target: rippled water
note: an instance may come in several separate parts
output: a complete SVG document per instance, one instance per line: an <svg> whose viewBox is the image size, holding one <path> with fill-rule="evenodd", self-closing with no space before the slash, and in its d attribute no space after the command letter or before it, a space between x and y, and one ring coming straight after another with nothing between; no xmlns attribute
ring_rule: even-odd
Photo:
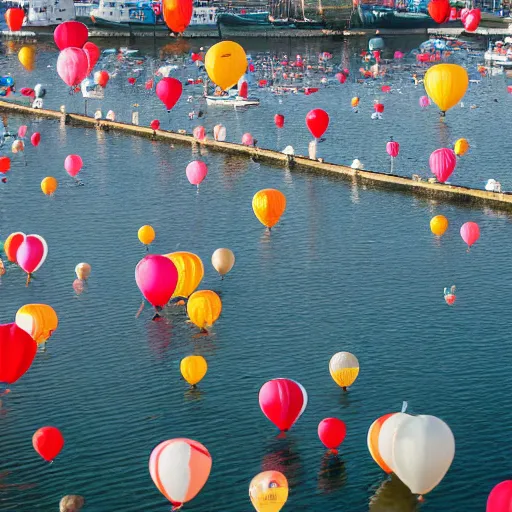
<svg viewBox="0 0 512 512"><path fill-rule="evenodd" d="M32 367L3 402L0 418L0 509L11 512L55 510L62 494L84 494L90 512L168 510L169 505L153 485L147 467L150 452L161 440L184 436L203 442L213 457L213 470L204 490L185 509L192 511L249 511L248 483L261 469L283 470L292 485L286 511L413 511L415 501L399 481L386 479L366 450L366 431L375 418L399 408L408 399L411 413L438 415L452 427L457 445L455 460L443 482L427 498L422 510L462 512L482 510L492 485L510 476L506 435L512 414L506 406L512 350L509 344L512 231L508 216L487 210L467 209L352 185L335 178L283 171L234 157L203 152L210 171L198 194L185 178L185 164L199 156L188 149L121 135L8 116L11 129L28 122L29 130L43 133L40 147L27 149L27 167L17 154L7 183L0 187L0 237L16 230L43 235L49 244L49 257L27 289L22 271L11 267L0 282L1 322L10 322L24 303L43 302L54 306L61 322L45 353L39 353ZM459 176L475 181L477 172L504 180L508 175L507 156L487 134L505 124L506 109L494 107L492 121L475 121L487 109L457 109L449 115L446 132L440 132L435 111L420 112L416 106L420 90L412 88L406 95L390 95L383 121L370 121L370 104L357 115L350 113L349 100L357 84L348 86L334 103L326 90L311 97L268 98L270 106L251 111L208 114L209 127L222 119L234 141L249 127L262 145L275 146L278 135L269 127L278 105L289 121L279 143L308 144L302 116L312 105L338 109L322 149L331 160L347 162L357 156L370 167L388 163L382 147L390 133L404 144L400 165L426 167L420 156L438 146L440 139L468 135L473 147ZM150 311L134 319L141 298L133 277L135 264L145 253L137 239L137 228L148 222L157 230L153 251L163 253L181 249L195 252L205 261L206 275L201 287L221 293L224 312L209 337L199 337L180 311L173 311L166 322L150 322ZM278 439L276 430L259 409L257 391L266 380L281 376L299 380L309 392L309 408L285 439ZM251 196L263 187L277 187L286 194L288 205L281 223L268 235L251 210ZM348 432L339 461L329 461L315 431L319 420L335 415L347 422ZM48 423L60 427L67 441L64 450L51 466L43 462L31 447L32 432ZM358 355L361 374L347 395L334 384L328 372L329 357L343 349ZM145 101L141 114L145 122L162 108L137 88L129 89L124 78L111 84L112 106ZM179 360L192 353L205 355L210 371L194 393L180 380ZM208 261L217 247L232 247L238 260L231 274L221 282ZM72 100L43 64L55 60L56 54L43 54L38 71L50 85L47 105ZM503 78L495 78L473 89L474 101L490 107L494 91L504 103ZM84 156L83 187L77 187L62 169L65 156L73 151ZM468 219L480 223L482 237L469 254L458 234L459 226ZM94 270L86 291L78 297L73 290L74 266L87 260ZM433 239L427 223L437 212L449 216L450 229L440 242ZM49 174L58 177L61 186L53 199L42 195L39 181ZM169 116L172 125L190 127L185 103ZM443 287L457 284L457 305L448 308L443 299ZM15 55L4 61L15 67Z"/></svg>

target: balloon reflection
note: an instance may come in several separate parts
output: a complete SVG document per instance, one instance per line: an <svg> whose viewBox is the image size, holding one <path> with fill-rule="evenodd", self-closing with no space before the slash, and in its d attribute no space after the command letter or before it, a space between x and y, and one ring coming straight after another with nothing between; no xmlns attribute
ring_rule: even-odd
<svg viewBox="0 0 512 512"><path fill-rule="evenodd" d="M267 454L263 457L261 467L262 471L278 471L287 476L290 488L296 485L299 485L303 478L302 469L303 465L295 441L293 437L288 436L283 439L273 438L269 443L266 450Z"/></svg>
<svg viewBox="0 0 512 512"><path fill-rule="evenodd" d="M320 469L318 473L318 490L325 494L329 494L338 491L343 488L347 480L345 463L339 455L335 455L330 452L323 453L323 455L321 460Z"/></svg>
<svg viewBox="0 0 512 512"><path fill-rule="evenodd" d="M396 475L392 474L390 478L385 480L380 486L370 500L369 507L369 512L415 512L418 508L418 499L413 495L409 489Z"/></svg>
<svg viewBox="0 0 512 512"><path fill-rule="evenodd" d="M146 323L148 345L151 350L157 359L163 360L166 359L168 350L170 348L173 334L173 328L172 324L162 317L156 321L150 321Z"/></svg>

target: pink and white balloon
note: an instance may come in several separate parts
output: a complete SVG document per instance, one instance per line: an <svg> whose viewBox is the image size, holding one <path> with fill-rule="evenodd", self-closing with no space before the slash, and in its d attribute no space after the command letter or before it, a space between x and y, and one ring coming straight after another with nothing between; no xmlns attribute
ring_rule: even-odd
<svg viewBox="0 0 512 512"><path fill-rule="evenodd" d="M16 259L19 266L28 274L27 281L28 286L31 274L37 271L42 265L46 259L48 251L48 247L44 238L39 235L32 234L30 235L26 235L23 241L19 247L16 254Z"/></svg>
<svg viewBox="0 0 512 512"><path fill-rule="evenodd" d="M206 131L204 127L202 126L196 126L193 131L193 135L196 140L201 141L205 140L206 136Z"/></svg>
<svg viewBox="0 0 512 512"><path fill-rule="evenodd" d="M187 165L186 172L187 177L190 183L199 187L199 184L206 178L208 171L207 165L204 162L197 160L191 162Z"/></svg>
<svg viewBox="0 0 512 512"><path fill-rule="evenodd" d="M419 98L419 104L422 109L427 108L431 103L429 97L425 95L424 95Z"/></svg>
<svg viewBox="0 0 512 512"><path fill-rule="evenodd" d="M62 80L70 87L74 87L78 85L87 77L89 66L89 60L85 51L80 48L68 47L60 52L57 62L57 71Z"/></svg>
<svg viewBox="0 0 512 512"><path fill-rule="evenodd" d="M244 133L242 137L242 144L248 146L253 146L254 144L254 140L253 136L249 133Z"/></svg>
<svg viewBox="0 0 512 512"><path fill-rule="evenodd" d="M214 135L214 139L217 141L225 141L226 139L226 127L221 124L219 124L214 127L213 131Z"/></svg>

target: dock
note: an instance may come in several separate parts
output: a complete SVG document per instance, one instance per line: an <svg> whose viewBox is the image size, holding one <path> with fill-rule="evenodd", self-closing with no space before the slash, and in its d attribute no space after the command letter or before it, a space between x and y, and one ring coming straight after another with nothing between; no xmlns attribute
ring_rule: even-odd
<svg viewBox="0 0 512 512"><path fill-rule="evenodd" d="M222 142L209 139L198 141L190 134L164 130L154 130L149 127L115 121L97 120L85 115L44 109L34 109L30 107L6 101L0 101L0 112L33 117L39 117L57 120L64 124L85 127L105 131L114 131L159 141L198 148L202 147L217 152L234 155L294 171L302 171L324 175L336 176L356 184L420 196L430 199L455 203L461 205L483 207L512 212L512 193L498 193L461 186L430 182L386 173L367 170L358 170L344 165L322 161L322 159L313 160L301 155L288 156L278 151L228 142Z"/></svg>

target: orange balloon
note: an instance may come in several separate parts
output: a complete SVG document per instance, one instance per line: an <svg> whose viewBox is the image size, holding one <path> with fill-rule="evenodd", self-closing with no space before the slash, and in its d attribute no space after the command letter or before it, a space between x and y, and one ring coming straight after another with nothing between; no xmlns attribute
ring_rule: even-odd
<svg viewBox="0 0 512 512"><path fill-rule="evenodd" d="M181 33L185 31L189 24L193 13L193 0L163 0L162 3L164 20L171 31L175 33Z"/></svg>
<svg viewBox="0 0 512 512"><path fill-rule="evenodd" d="M17 252L25 237L24 233L20 232L11 233L7 238L4 243L4 251L7 257L10 262L17 263Z"/></svg>
<svg viewBox="0 0 512 512"><path fill-rule="evenodd" d="M387 465L381 456L379 450L379 437L382 426L386 420L396 413L390 413L381 417L374 421L369 430L367 440L368 448L372 457L377 464L388 474L392 473L393 470Z"/></svg>
<svg viewBox="0 0 512 512"><path fill-rule="evenodd" d="M286 198L283 193L275 189L263 189L256 193L253 198L252 205L255 214L259 221L266 227L271 228L279 221L286 208Z"/></svg>

